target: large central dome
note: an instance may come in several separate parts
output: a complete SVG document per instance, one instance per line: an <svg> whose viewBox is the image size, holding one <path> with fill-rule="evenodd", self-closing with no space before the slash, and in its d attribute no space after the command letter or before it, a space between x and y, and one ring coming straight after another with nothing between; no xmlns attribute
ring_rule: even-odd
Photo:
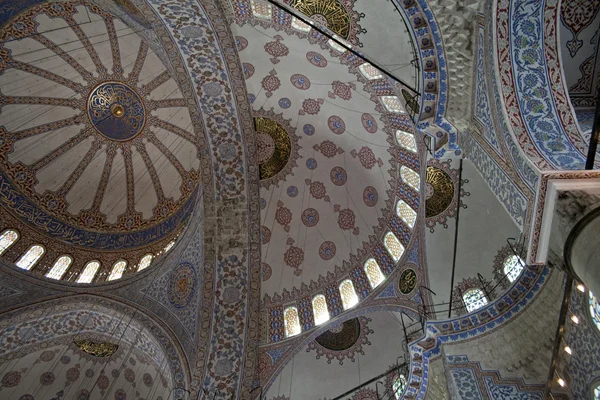
<svg viewBox="0 0 600 400"><path fill-rule="evenodd" d="M0 179L2 186L1 204L21 221L74 246L104 250L139 248L174 235L192 210L199 179L198 133L194 128L187 101L167 68L142 36L111 15L87 3L65 2L41 5L30 9L6 24L0 32L0 85L2 89L0 123Z"/></svg>

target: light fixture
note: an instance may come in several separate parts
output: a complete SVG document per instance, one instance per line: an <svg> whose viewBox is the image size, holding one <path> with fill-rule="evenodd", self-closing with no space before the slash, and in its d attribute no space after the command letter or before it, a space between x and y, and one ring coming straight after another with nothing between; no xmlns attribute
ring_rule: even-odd
<svg viewBox="0 0 600 400"><path fill-rule="evenodd" d="M570 347L569 346L565 346L564 349L564 351L570 355L572 354L572 351Z"/></svg>
<svg viewBox="0 0 600 400"><path fill-rule="evenodd" d="M576 324L580 323L579 322L579 320L577 316L576 315L572 315L571 318L572 321Z"/></svg>
<svg viewBox="0 0 600 400"><path fill-rule="evenodd" d="M562 378L558 378L557 383L558 381L558 383L561 387L565 387L566 383L565 382Z"/></svg>
<svg viewBox="0 0 600 400"><path fill-rule="evenodd" d="M580 283L580 284L577 285L577 289L581 292L585 292L585 287L584 285Z"/></svg>

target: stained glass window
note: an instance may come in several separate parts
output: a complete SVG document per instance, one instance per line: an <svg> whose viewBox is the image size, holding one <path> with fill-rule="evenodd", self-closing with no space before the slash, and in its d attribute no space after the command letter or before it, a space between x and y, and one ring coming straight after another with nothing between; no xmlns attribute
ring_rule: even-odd
<svg viewBox="0 0 600 400"><path fill-rule="evenodd" d="M396 130L396 138L399 145L408 150L412 152L417 152L417 147L414 135L411 133L404 131L400 130Z"/></svg>
<svg viewBox="0 0 600 400"><path fill-rule="evenodd" d="M368 278L372 288L377 287L385 278L378 264L375 259L371 258L365 262L364 267L365 272Z"/></svg>
<svg viewBox="0 0 600 400"><path fill-rule="evenodd" d="M359 70L364 77L370 80L379 79L383 78L383 76L377 68L376 68L372 65L368 63L365 63L359 66Z"/></svg>
<svg viewBox="0 0 600 400"><path fill-rule="evenodd" d="M594 399L596 400L600 400L600 385L598 386L594 389L594 397L595 395Z"/></svg>
<svg viewBox="0 0 600 400"><path fill-rule="evenodd" d="M468 312L472 312L488 304L487 298L482 290L478 288L473 288L475 289L470 289L466 291L463 295L463 299Z"/></svg>
<svg viewBox="0 0 600 400"><path fill-rule="evenodd" d="M251 0L251 8L254 16L258 18L267 19L271 19L272 13L272 5L263 0Z"/></svg>
<svg viewBox="0 0 600 400"><path fill-rule="evenodd" d="M411 228L413 228L417 217L417 213L407 204L403 200L399 200L397 203L396 212L399 217Z"/></svg>
<svg viewBox="0 0 600 400"><path fill-rule="evenodd" d="M384 245L396 263L398 262L405 250L403 246L392 232L388 232L384 238Z"/></svg>
<svg viewBox="0 0 600 400"><path fill-rule="evenodd" d="M169 243L164 249L165 250L163 250L165 254L171 250L175 244L175 241L174 240L170 242Z"/></svg>
<svg viewBox="0 0 600 400"><path fill-rule="evenodd" d="M339 287L340 292L343 306L344 310L346 310L352 307L357 304L359 300L355 291L352 281L348 279L342 282Z"/></svg>
<svg viewBox="0 0 600 400"><path fill-rule="evenodd" d="M296 18L297 17L292 17L292 27L297 30L304 32L308 32L311 30L311 26Z"/></svg>
<svg viewBox="0 0 600 400"><path fill-rule="evenodd" d="M51 269L46 275L47 278L58 280L62 279L63 276L73 261L72 257L64 255L58 258L54 264Z"/></svg>
<svg viewBox="0 0 600 400"><path fill-rule="evenodd" d="M591 291L589 293L589 300L590 312L594 323L599 330L600 330L600 304L597 299Z"/></svg>
<svg viewBox="0 0 600 400"><path fill-rule="evenodd" d="M406 166L402 166L401 169L401 176L403 181L414 189L418 191L420 187L420 178L418 174L414 171Z"/></svg>
<svg viewBox="0 0 600 400"><path fill-rule="evenodd" d="M383 104L385 107L389 112L400 113L405 113L404 109L401 103L399 98L396 96L381 96L380 99Z"/></svg>
<svg viewBox="0 0 600 400"><path fill-rule="evenodd" d="M122 260L120 260L114 264L111 272L107 280L110 281L114 280L119 279L121 278L125 270L127 263L126 261Z"/></svg>
<svg viewBox="0 0 600 400"><path fill-rule="evenodd" d="M19 235L17 231L13 230L5 230L0 237L0 255L2 255L10 246L16 242L19 237Z"/></svg>
<svg viewBox="0 0 600 400"><path fill-rule="evenodd" d="M395 376L392 387L396 400L400 399L402 394L404 391L407 382L405 376L402 374Z"/></svg>
<svg viewBox="0 0 600 400"><path fill-rule="evenodd" d="M35 245L30 247L28 251L17 261L16 265L20 268L27 270L30 270L37 262L41 258L45 251L43 247L39 245Z"/></svg>
<svg viewBox="0 0 600 400"><path fill-rule="evenodd" d="M296 307L287 307L284 312L284 317L285 333L286 337L291 337L301 333L301 329L300 325L298 312Z"/></svg>
<svg viewBox="0 0 600 400"><path fill-rule="evenodd" d="M504 266L503 271L508 278L510 282L514 282L518 278L521 273L523 269L523 260L519 257L515 255L511 255L511 256L507 258L504 262Z"/></svg>
<svg viewBox="0 0 600 400"><path fill-rule="evenodd" d="M313 298L312 303L313 310L315 322L316 325L319 325L329 320L330 317L327 306L326 299L324 295L318 295Z"/></svg>
<svg viewBox="0 0 600 400"><path fill-rule="evenodd" d="M138 265L138 271L140 271L148 267L151 263L153 258L152 254L147 254L141 259Z"/></svg>
<svg viewBox="0 0 600 400"><path fill-rule="evenodd" d="M86 264L86 265L83 271L79 277L77 281L77 283L91 283L100 267L100 263L97 261L91 261Z"/></svg>
<svg viewBox="0 0 600 400"><path fill-rule="evenodd" d="M333 41L335 40L331 39L328 41L328 45L335 50L339 52L343 53L347 51L345 47L339 44L340 43L344 44L347 48L351 48L353 46L352 45L343 39L338 36L334 34L333 37L338 41Z"/></svg>

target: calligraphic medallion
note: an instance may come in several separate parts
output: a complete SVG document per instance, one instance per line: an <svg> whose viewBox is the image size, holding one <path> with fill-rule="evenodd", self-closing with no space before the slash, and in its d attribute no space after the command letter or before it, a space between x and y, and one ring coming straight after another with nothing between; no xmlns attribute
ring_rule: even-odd
<svg viewBox="0 0 600 400"><path fill-rule="evenodd" d="M437 216L446 210L451 204L455 193L454 184L451 177L446 172L439 168L428 166L426 176L426 217L429 218Z"/></svg>
<svg viewBox="0 0 600 400"><path fill-rule="evenodd" d="M264 117L256 117L255 122L257 134L257 150L259 162L260 180L272 178L284 169L290 159L292 144L287 131L281 124L274 120Z"/></svg>
<svg viewBox="0 0 600 400"><path fill-rule="evenodd" d="M146 112L143 102L137 93L131 88L125 84L120 82L104 82L94 88L91 92L88 98L88 116L92 125L100 134L108 139L116 141L124 141L132 139L136 136L143 130L146 118Z"/></svg>
<svg viewBox="0 0 600 400"><path fill-rule="evenodd" d="M412 292L416 286L417 280L416 272L412 269L407 269L400 275L399 286L400 292L405 295L406 295Z"/></svg>
<svg viewBox="0 0 600 400"><path fill-rule="evenodd" d="M80 350L90 355L101 358L104 357L109 357L115 353L119 349L119 345L107 342L96 342L89 340L74 340L75 346Z"/></svg>
<svg viewBox="0 0 600 400"><path fill-rule="evenodd" d="M347 11L339 0L292 0L289 5L312 19L316 22L327 27L327 28L345 39L349 39L351 21Z"/></svg>

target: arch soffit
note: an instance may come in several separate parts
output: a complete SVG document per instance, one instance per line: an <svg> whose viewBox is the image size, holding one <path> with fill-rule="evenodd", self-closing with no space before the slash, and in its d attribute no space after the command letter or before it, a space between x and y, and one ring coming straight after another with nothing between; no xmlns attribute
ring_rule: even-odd
<svg viewBox="0 0 600 400"><path fill-rule="evenodd" d="M16 327L44 319L50 318L54 315L82 312L88 314L95 314L100 317L118 321L126 328L140 331L145 330L147 343L161 350L163 355L167 357L174 386L181 386L188 387L191 377L187 359L178 341L167 326L139 309L135 309L125 303L104 297L91 295L77 295L44 301L14 309L0 315L0 326L5 335L9 326ZM63 339L79 335L86 337L102 338L111 341L104 331L92 329L81 329L77 331L56 334L49 338L45 333L43 342L35 341L30 344L24 344L27 350L46 343L55 343ZM121 338L125 343L138 345L138 335L133 336L125 335L119 337L112 335L112 341L117 341ZM100 328L89 324L94 328ZM4 340L1 335L0 340Z"/></svg>

